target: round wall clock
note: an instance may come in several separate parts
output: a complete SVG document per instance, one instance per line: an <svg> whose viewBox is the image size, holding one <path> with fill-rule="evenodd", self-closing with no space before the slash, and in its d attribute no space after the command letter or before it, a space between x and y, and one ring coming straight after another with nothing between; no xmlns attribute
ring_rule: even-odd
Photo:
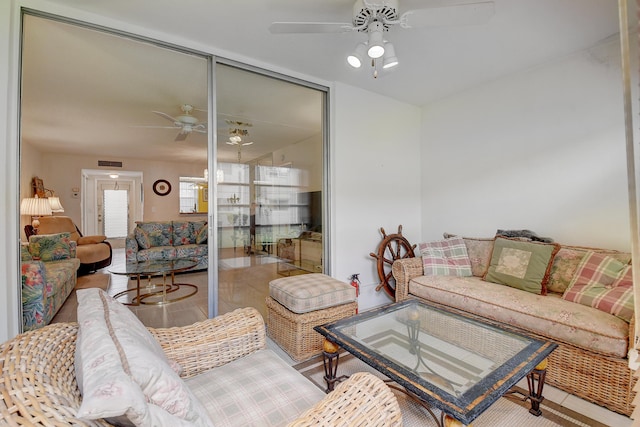
<svg viewBox="0 0 640 427"><path fill-rule="evenodd" d="M166 180L161 179L156 181L155 181L153 185L153 192L160 196L164 196L169 194L171 190L171 184Z"/></svg>

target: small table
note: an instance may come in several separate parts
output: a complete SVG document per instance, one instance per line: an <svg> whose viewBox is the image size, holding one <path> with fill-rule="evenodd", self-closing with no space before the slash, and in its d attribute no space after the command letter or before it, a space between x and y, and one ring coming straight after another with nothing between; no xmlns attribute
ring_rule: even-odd
<svg viewBox="0 0 640 427"><path fill-rule="evenodd" d="M119 266L109 270L112 274L123 275L136 278L136 287L118 293L113 297L116 299L130 292L135 291L136 295L130 302L123 304L138 306L141 304L154 305L160 305L182 300L196 294L198 289L196 285L183 283L175 283L175 273L186 271L196 266L197 262L190 259L176 259L172 260L154 260L135 263L126 263L124 270ZM184 286L194 288L190 293L174 298L167 298L167 294L175 292ZM163 278L162 289L154 291L157 285L151 284L151 277L155 275L162 275ZM147 287L148 292L141 294L141 277L148 277L149 281ZM158 301L144 301L149 298L162 295L162 299ZM166 283L166 279L169 273L171 277L171 284Z"/></svg>
<svg viewBox="0 0 640 427"><path fill-rule="evenodd" d="M546 369L546 358L558 344L537 339L515 330L510 330L449 309L415 300L407 300L314 328L328 340L323 353L328 390L332 390L334 383L345 377L337 377L338 354L336 345L343 348L389 378L405 392L424 406L440 426L469 424L500 397L510 392L517 382L528 375L529 395L525 397L531 400L531 414L539 415ZM435 407L443 411L439 421L429 407Z"/></svg>

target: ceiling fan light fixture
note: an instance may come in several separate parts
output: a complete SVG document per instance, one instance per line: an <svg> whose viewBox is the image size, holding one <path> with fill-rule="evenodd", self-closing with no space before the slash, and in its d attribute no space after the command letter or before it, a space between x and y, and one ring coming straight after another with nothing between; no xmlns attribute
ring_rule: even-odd
<svg viewBox="0 0 640 427"><path fill-rule="evenodd" d="M390 43L386 43L385 48L385 52L383 56L383 69L389 69L397 66L399 62L396 56L394 46Z"/></svg>
<svg viewBox="0 0 640 427"><path fill-rule="evenodd" d="M375 59L379 58L383 56L385 50L383 36L383 31L384 27L380 22L376 21L370 24L368 30L369 32L368 49L367 53L369 57Z"/></svg>
<svg viewBox="0 0 640 427"><path fill-rule="evenodd" d="M360 68L363 62L364 57L366 52L366 47L365 43L359 43L356 47L353 53L347 57L347 62L354 68Z"/></svg>

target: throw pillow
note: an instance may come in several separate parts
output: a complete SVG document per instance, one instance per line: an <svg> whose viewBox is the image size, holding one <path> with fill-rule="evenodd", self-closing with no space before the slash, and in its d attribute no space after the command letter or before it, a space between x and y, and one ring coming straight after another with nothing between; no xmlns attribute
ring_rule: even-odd
<svg viewBox="0 0 640 427"><path fill-rule="evenodd" d="M70 233L66 232L66 233L51 234L45 235L32 235L29 239L29 251L34 259L45 261L53 261L72 258L71 253L72 254Z"/></svg>
<svg viewBox="0 0 640 427"><path fill-rule="evenodd" d="M589 252L579 265L575 275L566 291L563 295L563 299L596 308L616 316L629 322L634 312L633 284L631 266L623 263L605 254Z"/></svg>
<svg viewBox="0 0 640 427"><path fill-rule="evenodd" d="M501 284L538 294L546 295L546 285L549 279L553 258L559 249L559 245L509 239L501 237L496 237L490 264L484 277L485 281Z"/></svg>
<svg viewBox="0 0 640 427"><path fill-rule="evenodd" d="M429 242L420 244L419 247L423 262L424 275L472 276L471 264L463 238L457 237L453 238Z"/></svg>
<svg viewBox="0 0 640 427"><path fill-rule="evenodd" d="M158 342L130 310L107 295L102 289L77 289L79 329L75 363L77 382L84 397L77 416L89 419L120 417L116 421L121 424L126 422L122 416L139 426L164 425L184 425L207 426L212 425L205 410L171 366Z"/></svg>
<svg viewBox="0 0 640 427"><path fill-rule="evenodd" d="M206 221L203 226L197 231L197 233L195 241L196 244L202 244L206 243L208 236L208 229Z"/></svg>
<svg viewBox="0 0 640 427"><path fill-rule="evenodd" d="M473 276L481 277L485 274L490 263L494 242L494 238L484 238L462 237L467 249L467 252L471 263L471 267ZM445 232L442 236L446 239L453 237L457 237L457 235Z"/></svg>
<svg viewBox="0 0 640 427"><path fill-rule="evenodd" d="M143 249L148 249L151 247L151 243L150 238L147 232L138 226L134 229L134 235L139 246Z"/></svg>

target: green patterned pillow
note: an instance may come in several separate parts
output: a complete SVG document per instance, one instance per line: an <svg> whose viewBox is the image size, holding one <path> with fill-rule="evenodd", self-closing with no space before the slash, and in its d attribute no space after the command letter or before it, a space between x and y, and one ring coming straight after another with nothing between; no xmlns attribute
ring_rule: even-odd
<svg viewBox="0 0 640 427"><path fill-rule="evenodd" d="M151 242L148 233L144 230L138 226L134 229L134 235L137 242L141 249L149 249L151 246Z"/></svg>
<svg viewBox="0 0 640 427"><path fill-rule="evenodd" d="M42 235L34 235L29 238L29 251L34 259L45 261L52 261L64 259L68 259L72 257L71 242L70 233L65 233Z"/></svg>
<svg viewBox="0 0 640 427"><path fill-rule="evenodd" d="M206 243L208 236L208 229L206 221L202 227L201 227L197 233L195 241L196 244L202 244Z"/></svg>
<svg viewBox="0 0 640 427"><path fill-rule="evenodd" d="M502 284L537 294L546 295L546 285L548 281L554 256L559 251L559 245L518 240L513 240L501 237L496 237L490 264L484 277L485 281Z"/></svg>
<svg viewBox="0 0 640 427"><path fill-rule="evenodd" d="M563 299L599 309L629 322L634 312L633 284L631 266L621 262L608 255L593 252L589 252L579 265L575 275L564 295Z"/></svg>

